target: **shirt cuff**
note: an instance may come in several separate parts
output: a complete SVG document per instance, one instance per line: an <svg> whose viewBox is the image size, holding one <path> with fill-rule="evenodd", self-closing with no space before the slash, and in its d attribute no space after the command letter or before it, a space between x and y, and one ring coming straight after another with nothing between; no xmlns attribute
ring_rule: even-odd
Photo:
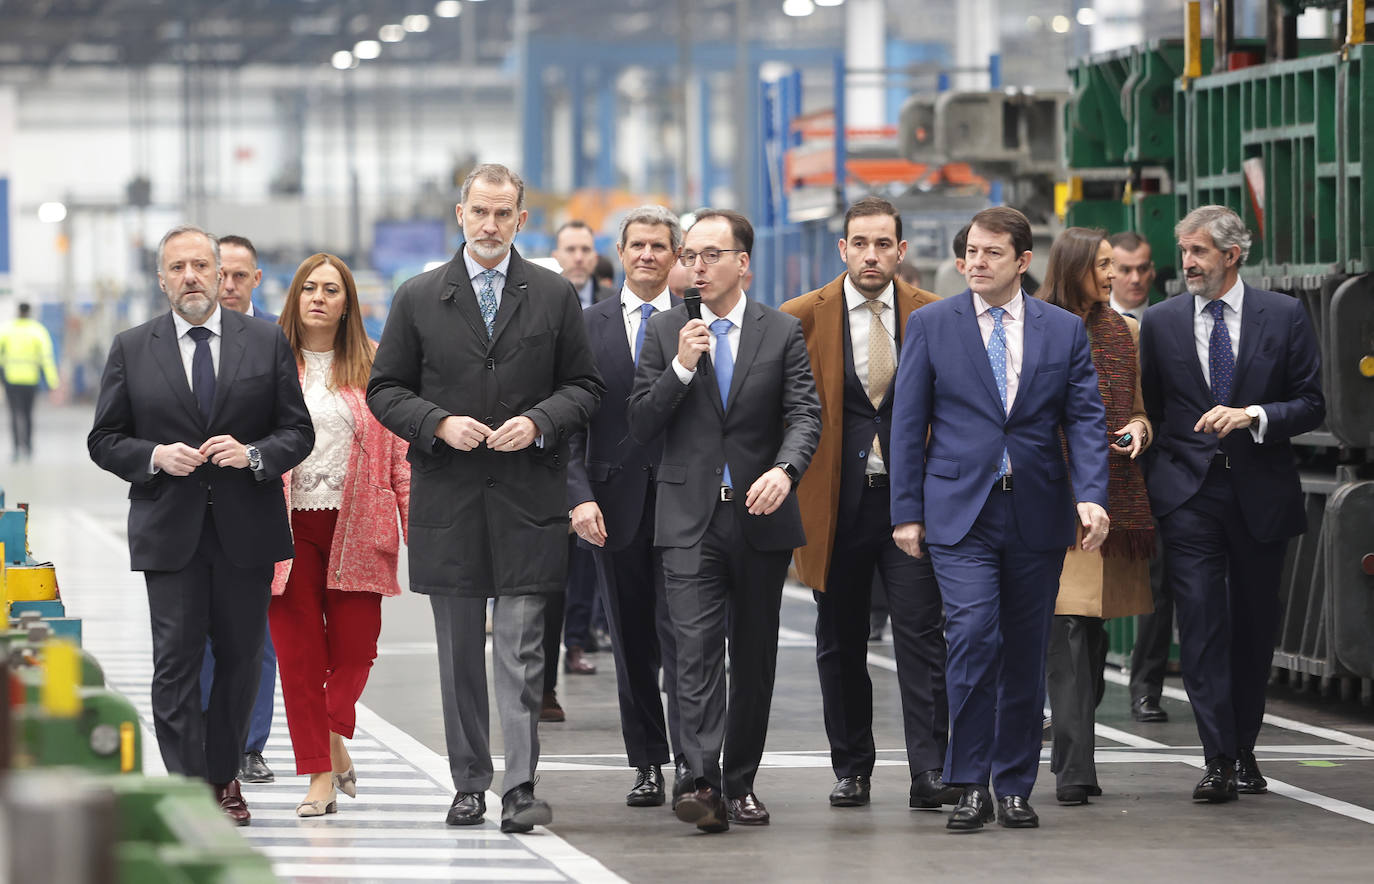
<svg viewBox="0 0 1374 884"><path fill-rule="evenodd" d="M543 449L545 446L545 437L541 434L535 438L533 443L536 448Z"/></svg>
<svg viewBox="0 0 1374 884"><path fill-rule="evenodd" d="M1256 405L1246 406L1245 413L1256 421L1249 428L1253 440L1257 443L1262 444L1267 430L1268 421L1267 414L1262 406Z"/></svg>
<svg viewBox="0 0 1374 884"><path fill-rule="evenodd" d="M695 375L695 370L689 370L684 367L676 355L672 361L671 365L680 382L686 385L690 384Z"/></svg>

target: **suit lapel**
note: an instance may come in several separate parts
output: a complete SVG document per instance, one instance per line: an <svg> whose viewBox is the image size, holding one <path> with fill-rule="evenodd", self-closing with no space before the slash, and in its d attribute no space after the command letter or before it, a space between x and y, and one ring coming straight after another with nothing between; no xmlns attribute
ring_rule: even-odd
<svg viewBox="0 0 1374 884"><path fill-rule="evenodd" d="M1005 413L1001 398L982 337L978 322L971 291L967 290L959 296L955 310L958 315L958 334L969 357L975 373L980 379L998 409Z"/></svg>
<svg viewBox="0 0 1374 884"><path fill-rule="evenodd" d="M763 327L764 312L761 306L750 300L746 302L746 308L742 325L738 350L734 362L728 400L734 402L748 372L758 353L765 331Z"/></svg>
<svg viewBox="0 0 1374 884"><path fill-rule="evenodd" d="M823 288L817 298L814 315L817 344L811 353L813 374L819 397L828 414L839 414L842 407L843 388L845 381L845 327L847 316L841 276L839 285L832 283Z"/></svg>
<svg viewBox="0 0 1374 884"><path fill-rule="evenodd" d="M451 262L445 276L445 288L442 297L453 300L458 311L479 343L484 349L488 343L488 337L477 303L477 297L467 273L467 267L462 246Z"/></svg>
<svg viewBox="0 0 1374 884"><path fill-rule="evenodd" d="M495 318L492 336L487 346L488 352L495 346L508 326L527 300L528 286L525 263L512 246L510 260L497 314Z"/></svg>
<svg viewBox="0 0 1374 884"><path fill-rule="evenodd" d="M1246 284L1243 297L1241 319L1240 346L1236 363L1232 391L1232 402L1240 401L1238 394L1241 389L1247 371L1261 341L1266 318L1263 303L1250 287Z"/></svg>
<svg viewBox="0 0 1374 884"><path fill-rule="evenodd" d="M164 374L168 384L184 408L198 421L204 421L191 389L182 360L172 315L169 311L154 327L150 347L154 359Z"/></svg>
<svg viewBox="0 0 1374 884"><path fill-rule="evenodd" d="M598 340L596 349L608 357L608 364L602 368L604 373L614 369L619 375L627 376L632 380L636 368L630 344L622 324L622 315L623 307L617 302L618 311L612 312L600 311L594 326Z"/></svg>
<svg viewBox="0 0 1374 884"><path fill-rule="evenodd" d="M236 323L225 314L221 318L221 330L220 357L216 383L216 393L210 417L210 423L219 415L239 369L246 347L244 339L245 331L241 323Z"/></svg>
<svg viewBox="0 0 1374 884"><path fill-rule="evenodd" d="M1022 293L1023 323L1022 362L1018 385L1018 395L1008 415L1015 412L1021 403L1027 398L1024 394L1028 391L1037 371L1044 342L1044 319L1042 314L1043 308L1040 302L1033 300Z"/></svg>
<svg viewBox="0 0 1374 884"><path fill-rule="evenodd" d="M1212 393L1202 370L1201 364L1196 352L1194 325L1196 306L1195 296L1190 293L1177 297L1183 303L1178 311L1173 339L1181 350L1180 356L1187 365L1189 374L1201 392L1203 401L1210 402Z"/></svg>

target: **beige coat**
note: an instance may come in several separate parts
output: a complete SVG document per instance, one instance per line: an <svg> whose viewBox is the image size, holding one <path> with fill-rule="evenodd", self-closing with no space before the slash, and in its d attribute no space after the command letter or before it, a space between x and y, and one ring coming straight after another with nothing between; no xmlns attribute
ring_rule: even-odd
<svg viewBox="0 0 1374 884"><path fill-rule="evenodd" d="M1153 612L1153 605L1147 561L1104 556L1099 552L1087 552L1075 547L1066 554L1055 611L1056 615L1092 616L1105 619ZM1138 371L1131 420L1143 421L1147 428L1146 447L1153 439L1153 428L1146 416ZM1138 365L1139 325L1132 317L1124 317L1136 348ZM1121 456L1112 452L1111 457Z"/></svg>

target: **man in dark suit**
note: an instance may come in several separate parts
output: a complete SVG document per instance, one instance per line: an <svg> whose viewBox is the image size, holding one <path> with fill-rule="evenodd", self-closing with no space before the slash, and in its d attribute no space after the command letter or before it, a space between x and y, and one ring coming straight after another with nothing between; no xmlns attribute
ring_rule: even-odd
<svg viewBox="0 0 1374 884"><path fill-rule="evenodd" d="M555 232L555 246L551 254L559 264L562 274L573 286L584 309L602 301L614 298L616 293L610 288L599 283L594 274L598 257L595 245L595 233L586 222L574 219L563 223Z"/></svg>
<svg viewBox="0 0 1374 884"><path fill-rule="evenodd" d="M103 376L88 448L94 463L130 482L128 529L132 569L145 572L154 651L153 712L159 747L168 771L209 780L226 815L243 826L251 820L236 779L250 712L259 682L273 565L294 555L280 476L304 459L313 447L314 429L298 381L295 359L280 328L218 307L219 261L217 243L198 227L176 227L164 236L158 248L159 282L173 310L115 337ZM199 680L207 638L217 660L208 711L202 713Z"/></svg>
<svg viewBox="0 0 1374 884"><path fill-rule="evenodd" d="M1317 428L1325 417L1317 339L1301 302L1289 296L1250 287L1238 278L1252 240L1242 220L1227 207L1205 206L1194 210L1176 226L1188 296L1173 297L1149 309L1141 334L1142 393L1157 434L1147 469L1147 487L1160 528L1179 628L1183 680L1194 710L1207 768L1192 797L1214 803L1268 790L1253 752L1263 716L1266 686L1280 618L1279 582L1288 539L1306 530L1304 501L1290 438Z"/></svg>
<svg viewBox="0 0 1374 884"><path fill-rule="evenodd" d="M265 634L261 673L252 709L239 771L239 781L254 783L274 782L275 775L264 759L263 753L271 728L277 675L276 656L269 629ZM219 299L220 306L276 324L278 316L262 310L256 310L252 301L252 293L262 281L262 271L257 265L257 252L249 239L237 235L228 235L218 238L221 272ZM201 674L202 707L207 709L214 675L214 658L213 651L208 642Z"/></svg>
<svg viewBox="0 0 1374 884"><path fill-rule="evenodd" d="M523 181L504 165L482 164L464 182L456 212L466 242L450 262L405 282L395 295L368 385L368 405L383 425L410 443L408 459L412 467L409 550L410 589L429 596L434 612L449 763L457 792L446 819L449 825L480 825L485 811L485 792L493 781L484 642L487 600L492 597L492 651L495 693L505 752L501 829L522 833L553 819L549 805L533 793L539 749L537 730L545 662L542 646L546 597L563 592L568 545L566 468L568 437L584 427L604 390L590 349L575 292L565 279L520 257L511 244L526 219Z"/></svg>
<svg viewBox="0 0 1374 884"><path fill-rule="evenodd" d="M800 321L746 298L741 287L749 266L754 231L746 218L736 212L705 209L687 233L681 258L700 294L700 318L690 318L686 304L650 319L628 409L631 434L643 445L663 434L664 453L656 477L655 543L663 549L666 595L677 643L678 693L684 753L697 788L677 801L677 817L708 832L725 831L730 823L767 825L770 815L753 788L765 741L774 680L781 594L793 548L806 542L793 489L808 466L820 434L820 411ZM724 653L727 628L731 663L727 705Z"/></svg>
<svg viewBox="0 0 1374 884"><path fill-rule="evenodd" d="M1075 543L1077 521L1086 529L1082 547L1096 550L1106 538L1106 419L1083 322L1071 313L1026 296L1020 283L1032 257L1030 223L1015 209L995 207L976 214L968 231L964 272L970 289L911 313L898 369L891 444L893 537L914 558L929 553L944 603L948 645L947 686L952 722L943 780L965 788L946 826L958 832L979 829L994 816L988 784L998 792L997 818L1004 827L1033 828L1039 821L1028 800L1039 765L1047 646L1065 549ZM1060 432L1070 451L1067 470Z"/></svg>
<svg viewBox="0 0 1374 884"><path fill-rule="evenodd" d="M799 579L813 588L817 607L816 654L833 769L838 780L828 798L832 806L868 805L876 753L872 729L872 688L867 662L871 587L875 574L881 575L891 619L911 779L909 807L938 809L943 800L952 804L963 791L945 789L940 773L946 746L948 711L944 688L945 647L940 594L928 559L907 557L891 539L887 454L899 333L912 312L939 299L895 276L905 253L900 214L887 200L868 196L849 207L839 250L848 270L824 287L783 304L782 310L801 319L822 408L822 433L813 463L796 491L808 542L794 554Z"/></svg>
<svg viewBox="0 0 1374 884"><path fill-rule="evenodd" d="M675 798L695 785L682 753L677 696L676 647L666 605L661 552L653 546L654 479L662 454L662 438L640 445L630 436L626 410L650 317L682 303L669 294L665 281L682 245L682 231L675 214L660 206L642 206L627 213L622 221L617 251L625 270L625 285L620 297L603 301L583 311L588 337L608 391L585 433L574 436L568 472L572 526L594 559L612 638L622 729L629 764L637 775L625 802L631 806L661 806L666 800L661 766L669 760L669 735L676 756ZM660 668L667 700L667 727L659 687Z"/></svg>

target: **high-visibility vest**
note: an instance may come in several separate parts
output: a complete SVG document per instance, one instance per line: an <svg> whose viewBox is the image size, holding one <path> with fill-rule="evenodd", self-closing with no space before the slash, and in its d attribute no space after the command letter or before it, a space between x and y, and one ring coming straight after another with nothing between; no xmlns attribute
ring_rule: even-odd
<svg viewBox="0 0 1374 884"><path fill-rule="evenodd" d="M36 386L39 382L41 372L50 389L58 387L58 376L53 353L53 345L49 333L42 324L31 318L16 318L0 330L0 370L6 383L24 386Z"/></svg>

